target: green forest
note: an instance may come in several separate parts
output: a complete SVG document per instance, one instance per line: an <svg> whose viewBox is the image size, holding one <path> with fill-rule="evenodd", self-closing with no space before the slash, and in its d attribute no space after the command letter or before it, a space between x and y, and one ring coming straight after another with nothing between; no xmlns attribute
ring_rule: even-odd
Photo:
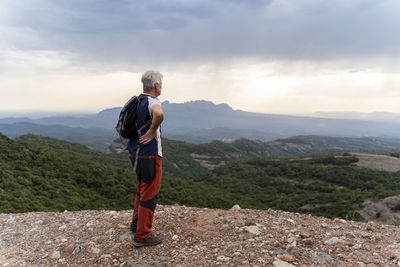
<svg viewBox="0 0 400 267"><path fill-rule="evenodd" d="M318 155L309 159L291 158L275 158L248 154L237 156L244 151L255 151L254 142L238 141L232 146L219 141L204 145L194 145L178 141L166 140L163 144L163 180L158 203L227 209L238 203L242 208L266 209L271 208L323 216L359 220L363 219L356 211L362 204L365 199L379 199L400 193L400 172L373 171L352 165L358 159L351 156ZM133 198L136 191L136 178L127 154L106 154L89 149L83 145L35 135L25 135L13 140L0 134L0 212L55 211L93 209L125 210L133 208ZM207 169L192 157L193 154L207 155L210 162L214 162L218 167Z"/></svg>

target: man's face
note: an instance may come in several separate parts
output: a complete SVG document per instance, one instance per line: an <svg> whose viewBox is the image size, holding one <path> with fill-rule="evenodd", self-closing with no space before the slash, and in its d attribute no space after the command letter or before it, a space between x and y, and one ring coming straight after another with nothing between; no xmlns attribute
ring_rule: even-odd
<svg viewBox="0 0 400 267"><path fill-rule="evenodd" d="M161 93L162 89L162 81L159 83L155 83L155 91L158 97Z"/></svg>

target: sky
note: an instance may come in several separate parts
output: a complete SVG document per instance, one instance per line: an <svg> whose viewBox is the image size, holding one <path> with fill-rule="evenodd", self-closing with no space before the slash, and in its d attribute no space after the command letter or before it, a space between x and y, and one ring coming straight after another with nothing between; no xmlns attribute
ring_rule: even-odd
<svg viewBox="0 0 400 267"><path fill-rule="evenodd" d="M164 75L162 95L158 99L177 103L198 100L208 100L218 104L227 102L232 108L265 113L302 114L317 112L351 111L358 112L400 112L400 1L396 0L251 0L145 0L0 0L0 111L50 111L97 112L103 109L122 106L130 97L141 92L140 74L150 69L158 70Z"/></svg>

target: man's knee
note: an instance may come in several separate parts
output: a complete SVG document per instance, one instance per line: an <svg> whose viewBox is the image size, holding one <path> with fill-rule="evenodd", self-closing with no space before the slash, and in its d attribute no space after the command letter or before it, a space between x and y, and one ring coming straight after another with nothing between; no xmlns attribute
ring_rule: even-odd
<svg viewBox="0 0 400 267"><path fill-rule="evenodd" d="M156 203L157 205L158 194L156 195L151 199L146 201L140 201L140 205L139 203L140 206L150 209L153 213L155 211Z"/></svg>

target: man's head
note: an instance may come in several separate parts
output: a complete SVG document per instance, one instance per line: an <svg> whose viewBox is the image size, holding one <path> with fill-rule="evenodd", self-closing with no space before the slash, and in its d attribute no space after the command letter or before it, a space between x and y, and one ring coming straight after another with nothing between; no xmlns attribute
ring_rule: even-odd
<svg viewBox="0 0 400 267"><path fill-rule="evenodd" d="M162 84L162 80L163 76L160 72L152 70L151 70L144 73L141 80L143 84L143 92L146 93L150 94L156 97L160 95L161 94Z"/></svg>

